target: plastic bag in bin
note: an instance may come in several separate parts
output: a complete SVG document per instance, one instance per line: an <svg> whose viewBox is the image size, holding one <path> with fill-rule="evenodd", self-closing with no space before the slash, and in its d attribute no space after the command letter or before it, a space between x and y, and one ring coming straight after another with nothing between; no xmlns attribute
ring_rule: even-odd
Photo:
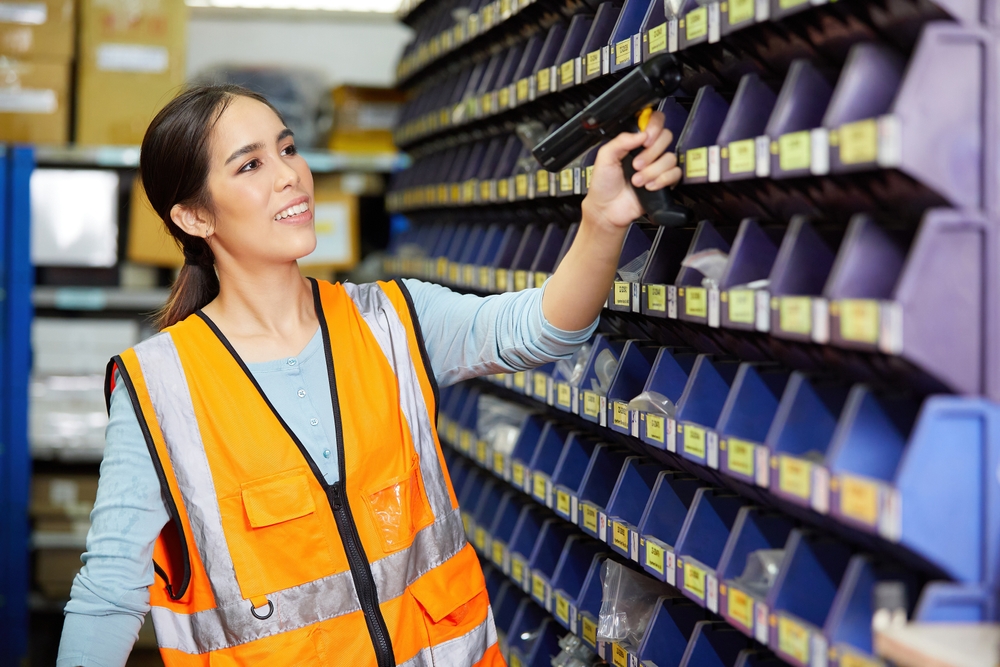
<svg viewBox="0 0 1000 667"><path fill-rule="evenodd" d="M602 601L596 634L597 641L616 642L627 641L638 647L655 609L658 598L667 595L675 595L667 585L635 571L609 558L604 563L601 570L602 590Z"/></svg>

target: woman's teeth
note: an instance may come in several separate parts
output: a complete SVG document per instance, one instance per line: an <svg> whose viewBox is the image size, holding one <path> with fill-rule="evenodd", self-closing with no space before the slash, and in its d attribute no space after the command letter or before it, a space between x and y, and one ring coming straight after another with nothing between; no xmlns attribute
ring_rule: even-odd
<svg viewBox="0 0 1000 667"><path fill-rule="evenodd" d="M308 210L308 205L306 202L299 204L288 208L276 215L274 219L279 220L298 214L302 213Z"/></svg>

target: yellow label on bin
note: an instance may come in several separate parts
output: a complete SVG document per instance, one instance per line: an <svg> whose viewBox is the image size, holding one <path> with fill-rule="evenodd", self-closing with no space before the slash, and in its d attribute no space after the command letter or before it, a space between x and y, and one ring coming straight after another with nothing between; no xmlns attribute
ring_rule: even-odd
<svg viewBox="0 0 1000 667"><path fill-rule="evenodd" d="M526 372L521 371L514 373L513 378L513 383L514 387L518 388L523 390L526 385Z"/></svg>
<svg viewBox="0 0 1000 667"><path fill-rule="evenodd" d="M512 558L511 567L511 576L520 586L524 579L524 563L518 558Z"/></svg>
<svg viewBox="0 0 1000 667"><path fill-rule="evenodd" d="M533 378L534 392L535 396L544 399L547 397L547 376L541 373L534 373Z"/></svg>
<svg viewBox="0 0 1000 667"><path fill-rule="evenodd" d="M510 667L524 667L524 665L518 654L511 652L510 657Z"/></svg>
<svg viewBox="0 0 1000 667"><path fill-rule="evenodd" d="M755 16L755 4L754 0L729 0L728 23L732 26L754 18Z"/></svg>
<svg viewBox="0 0 1000 667"><path fill-rule="evenodd" d="M627 429L629 428L629 412L627 404L616 400L613 405L614 407L613 421L614 425L620 428Z"/></svg>
<svg viewBox="0 0 1000 667"><path fill-rule="evenodd" d="M582 505L583 519L583 525L586 529L596 533L598 529L598 513L597 509L589 505L585 504Z"/></svg>
<svg viewBox="0 0 1000 667"><path fill-rule="evenodd" d="M518 270L514 272L514 291L521 291L527 288L527 278L528 276L527 271L522 270Z"/></svg>
<svg viewBox="0 0 1000 667"><path fill-rule="evenodd" d="M512 466L512 478L515 485L520 488L524 488L525 467L522 463L515 461Z"/></svg>
<svg viewBox="0 0 1000 667"><path fill-rule="evenodd" d="M549 68L544 68L538 72L536 76L536 83L537 81L536 91L540 93L546 93L550 91L551 83L550 71Z"/></svg>
<svg viewBox="0 0 1000 667"><path fill-rule="evenodd" d="M556 504L557 512L563 515L569 515L571 510L571 499L569 493L562 490L558 490L556 496Z"/></svg>
<svg viewBox="0 0 1000 667"><path fill-rule="evenodd" d="M504 467L504 455L500 452L495 452L493 457L493 461L494 473L502 474Z"/></svg>
<svg viewBox="0 0 1000 667"><path fill-rule="evenodd" d="M586 187L589 189L591 182L594 166L590 165L591 166L586 167L585 174L585 179Z"/></svg>
<svg viewBox="0 0 1000 667"><path fill-rule="evenodd" d="M876 120L868 119L843 125L839 129L839 143L840 159L842 163L847 165L876 162L878 153L878 129Z"/></svg>
<svg viewBox="0 0 1000 667"><path fill-rule="evenodd" d="M869 659L851 652L841 652L839 667L883 667L883 662Z"/></svg>
<svg viewBox="0 0 1000 667"><path fill-rule="evenodd" d="M535 273L535 287L541 287L549 277L547 273L539 271Z"/></svg>
<svg viewBox="0 0 1000 667"><path fill-rule="evenodd" d="M738 174L754 172L756 167L755 150L755 140L751 138L743 140L735 141L729 143L729 171L734 174ZM751 14L753 11L753 0L749 0ZM732 12L729 17L732 18Z"/></svg>
<svg viewBox="0 0 1000 667"><path fill-rule="evenodd" d="M546 497L547 479L546 474L539 472L535 472L533 476L533 495L538 498L544 501Z"/></svg>
<svg viewBox="0 0 1000 667"><path fill-rule="evenodd" d="M601 70L601 51L600 49L590 52L586 56L586 72L588 76L592 76L600 74Z"/></svg>
<svg viewBox="0 0 1000 667"><path fill-rule="evenodd" d="M574 186L573 171L572 167L559 171L559 187L561 192L572 192Z"/></svg>
<svg viewBox="0 0 1000 667"><path fill-rule="evenodd" d="M571 387L566 383L559 383L557 386L557 403L562 406L567 408L571 407Z"/></svg>
<svg viewBox="0 0 1000 667"><path fill-rule="evenodd" d="M505 178L497 180L497 194L499 199L504 200L508 199L509 195L509 180Z"/></svg>
<svg viewBox="0 0 1000 667"><path fill-rule="evenodd" d="M613 535L613 541L614 545L625 552L629 552L629 531L626 525L617 521L612 521Z"/></svg>
<svg viewBox="0 0 1000 667"><path fill-rule="evenodd" d="M628 653L620 644L614 643L612 648L613 656L612 662L615 667L628 667Z"/></svg>
<svg viewBox="0 0 1000 667"><path fill-rule="evenodd" d="M702 317L707 317L707 289L700 287L685 287L685 312L687 316Z"/></svg>
<svg viewBox="0 0 1000 667"><path fill-rule="evenodd" d="M460 436L460 449L465 452L469 452L471 450L472 434L466 430L462 430Z"/></svg>
<svg viewBox="0 0 1000 667"><path fill-rule="evenodd" d="M664 550L658 545L647 538L645 553L646 565L653 569L661 575L664 575Z"/></svg>
<svg viewBox="0 0 1000 667"><path fill-rule="evenodd" d="M596 624L588 618L584 617L581 620L583 640L592 646L596 646Z"/></svg>
<svg viewBox="0 0 1000 667"><path fill-rule="evenodd" d="M648 47L651 55L668 49L667 36L667 24L663 23L650 29L648 35Z"/></svg>
<svg viewBox="0 0 1000 667"><path fill-rule="evenodd" d="M570 607L570 603L561 593L557 593L555 597L555 609L556 617L564 623L569 623Z"/></svg>
<svg viewBox="0 0 1000 667"><path fill-rule="evenodd" d="M804 499L809 499L811 495L811 470L812 466L810 462L788 456L779 456L779 488L783 491L797 496Z"/></svg>
<svg viewBox="0 0 1000 667"><path fill-rule="evenodd" d="M730 586L728 590L727 601L728 615L735 621L748 630L753 630L754 614L754 599L742 591Z"/></svg>
<svg viewBox="0 0 1000 667"><path fill-rule="evenodd" d="M536 193L548 193L549 189L549 172L545 170L538 170L536 173Z"/></svg>
<svg viewBox="0 0 1000 667"><path fill-rule="evenodd" d="M847 341L860 342L874 345L878 342L879 332L879 305L877 301L864 299L847 299L835 302L840 314L840 336Z"/></svg>
<svg viewBox="0 0 1000 667"><path fill-rule="evenodd" d="M779 152L779 162L781 170L788 171L808 169L811 163L811 133L807 130L785 134L780 137L778 142Z"/></svg>
<svg viewBox="0 0 1000 667"><path fill-rule="evenodd" d="M616 65L621 65L630 64L632 60L631 51L631 37L615 43L615 59Z"/></svg>
<svg viewBox="0 0 1000 667"><path fill-rule="evenodd" d="M704 569L694 565L689 561L685 561L683 565L684 575L683 580L685 589L693 594L697 597L703 600L705 599L706 579L706 573Z"/></svg>
<svg viewBox="0 0 1000 667"><path fill-rule="evenodd" d="M840 511L846 516L871 526L877 525L878 517L878 499L879 493L877 485L867 480L851 476L841 476L839 480L840 488Z"/></svg>
<svg viewBox="0 0 1000 667"><path fill-rule="evenodd" d="M752 477L754 475L755 451L755 446L753 443L733 438L727 439L728 465L728 470Z"/></svg>
<svg viewBox="0 0 1000 667"><path fill-rule="evenodd" d="M502 566L503 560L503 553L504 549L503 544L495 540L492 545L492 559L495 564Z"/></svg>
<svg viewBox="0 0 1000 667"><path fill-rule="evenodd" d="M810 664L810 634L808 630L792 620L783 616L778 619L778 638L779 650L804 664Z"/></svg>
<svg viewBox="0 0 1000 667"><path fill-rule="evenodd" d="M528 175L523 173L515 175L515 195L518 197L526 197L528 192Z"/></svg>
<svg viewBox="0 0 1000 667"><path fill-rule="evenodd" d="M619 306L626 307L630 306L631 300L631 284L627 282L615 281L613 288L614 297L613 301L614 305Z"/></svg>
<svg viewBox="0 0 1000 667"><path fill-rule="evenodd" d="M708 34L708 7L702 6L689 12L686 16L686 40L691 41L703 37Z"/></svg>
<svg viewBox="0 0 1000 667"><path fill-rule="evenodd" d="M593 417L599 417L600 411L600 396L594 392L584 391L584 411L585 415Z"/></svg>
<svg viewBox="0 0 1000 667"><path fill-rule="evenodd" d="M529 96L529 78L521 78L516 85L516 98L518 102L523 102L527 100Z"/></svg>
<svg viewBox="0 0 1000 667"><path fill-rule="evenodd" d="M703 178L708 176L708 147L701 147L687 150L685 154L685 178Z"/></svg>
<svg viewBox="0 0 1000 667"><path fill-rule="evenodd" d="M572 59L560 64L559 71L560 81L563 86L571 85L575 82L574 61Z"/></svg>
<svg viewBox="0 0 1000 667"><path fill-rule="evenodd" d="M660 285L647 285L647 293L648 309L652 311L666 312L666 286Z"/></svg>
<svg viewBox="0 0 1000 667"><path fill-rule="evenodd" d="M477 448L476 455L477 460L483 463L487 463L487 444L485 440L478 440L477 444Z"/></svg>
<svg viewBox="0 0 1000 667"><path fill-rule="evenodd" d="M785 297L779 299L779 325L782 331L806 335L810 334L812 327L812 299L808 297Z"/></svg>
<svg viewBox="0 0 1000 667"><path fill-rule="evenodd" d="M480 200L484 201L488 201L490 197L490 181L484 181L486 180L480 182Z"/></svg>
<svg viewBox="0 0 1000 667"><path fill-rule="evenodd" d="M665 430L664 425L664 417L650 414L647 414L646 421L646 433L649 438L660 443L665 443L664 434Z"/></svg>
<svg viewBox="0 0 1000 667"><path fill-rule="evenodd" d="M706 434L704 429L687 423L684 427L684 452L693 456L700 458L705 458L706 454Z"/></svg>
<svg viewBox="0 0 1000 667"><path fill-rule="evenodd" d="M485 544L486 530L478 526L475 530L475 537L474 542L477 549L481 551L484 547Z"/></svg>
<svg viewBox="0 0 1000 667"><path fill-rule="evenodd" d="M543 601L545 598L545 581L537 574L532 574L532 592L533 596Z"/></svg>
<svg viewBox="0 0 1000 667"><path fill-rule="evenodd" d="M755 319L755 292L752 290L729 290L728 295L728 310L730 322L748 324L753 324Z"/></svg>

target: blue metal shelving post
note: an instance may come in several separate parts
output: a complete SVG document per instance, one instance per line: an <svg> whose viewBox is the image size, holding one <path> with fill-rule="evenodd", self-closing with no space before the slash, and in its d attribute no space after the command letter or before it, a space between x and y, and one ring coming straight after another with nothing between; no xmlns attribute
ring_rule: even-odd
<svg viewBox="0 0 1000 667"><path fill-rule="evenodd" d="M31 291L34 280L30 256L30 179L34 164L34 150L29 147L6 148L0 161L0 252L0 407L0 652L14 664L26 657L28 629L28 526L27 515L31 466L27 433L28 405L28 380L30 369L30 324L32 316Z"/></svg>

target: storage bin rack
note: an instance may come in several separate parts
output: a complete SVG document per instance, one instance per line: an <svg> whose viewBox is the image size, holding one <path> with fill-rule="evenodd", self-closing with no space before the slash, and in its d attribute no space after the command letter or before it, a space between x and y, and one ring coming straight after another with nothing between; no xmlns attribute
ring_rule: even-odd
<svg viewBox="0 0 1000 667"><path fill-rule="evenodd" d="M685 177L674 195L695 212L696 223L681 229L657 228L640 219L628 231L615 281L581 378L569 378L557 364L446 389L441 417L444 439L521 490L537 525L558 516L606 546L606 552L578 559L572 590L545 593L559 624L591 640L600 598L599 558L627 560L670 587L641 647L598 647L614 664L704 664L711 653L723 664L855 664L848 655L880 665L872 654L870 594L878 580L905 581L915 619L997 620L1000 613L1000 435L1000 207L997 150L997 8L980 2L893 3L764 1L476 2L426 0L404 15L417 34L399 62L399 83L413 93L396 131L396 142L413 156L413 167L396 175L386 201L409 225L393 237L384 270L484 295L539 286L555 271L575 236L596 150L557 173L541 171L514 134L519 122L536 119L546 129L564 120L644 58L669 50L682 64L682 90L661 103ZM535 407L512 458L497 454L473 432L463 441L471 416L447 409L475 391L497 393ZM784 548L781 576L764 591L742 579L749 553ZM674 404L668 413L631 410L628 402L644 391L660 393ZM610 386L598 391L595 361L607 349L621 362ZM488 556L502 571L511 571L506 524ZM722 268L708 279L694 266L705 251L720 253ZM490 66L519 59L513 77L489 79ZM803 607L803 590L818 594Z"/></svg>

